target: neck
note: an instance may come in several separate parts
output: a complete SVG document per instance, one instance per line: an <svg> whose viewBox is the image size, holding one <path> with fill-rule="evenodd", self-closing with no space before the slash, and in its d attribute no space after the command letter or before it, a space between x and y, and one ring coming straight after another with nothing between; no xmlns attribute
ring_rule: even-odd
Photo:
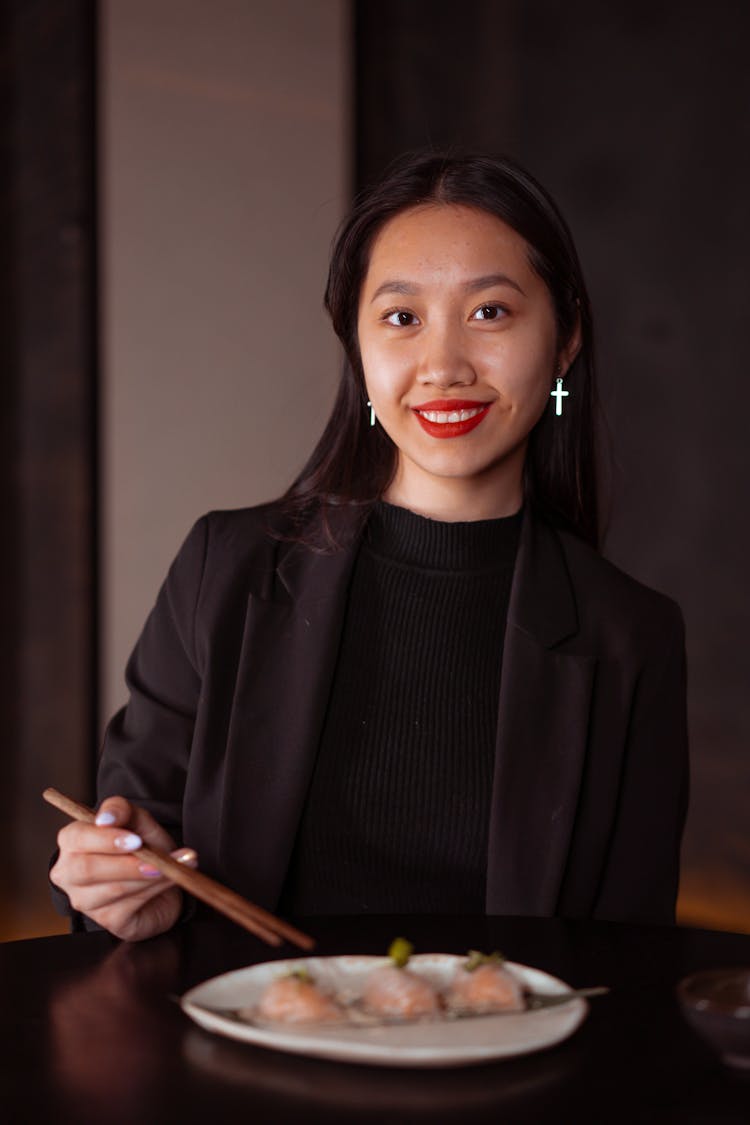
<svg viewBox="0 0 750 1125"><path fill-rule="evenodd" d="M421 479L403 470L403 466L399 465L395 477L383 496L387 502L407 509L419 515L446 522L470 522L511 516L521 510L523 495L520 473L516 479L489 477L485 480L429 476Z"/></svg>

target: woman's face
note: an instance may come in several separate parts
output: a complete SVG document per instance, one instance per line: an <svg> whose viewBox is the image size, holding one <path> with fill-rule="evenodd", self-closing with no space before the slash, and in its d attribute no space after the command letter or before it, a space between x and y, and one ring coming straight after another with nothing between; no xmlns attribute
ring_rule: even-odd
<svg viewBox="0 0 750 1125"><path fill-rule="evenodd" d="M383 226L373 244L359 302L358 337L368 396L381 424L398 449L397 471L385 499L434 518L466 520L513 514L521 505L523 465L529 434L545 409L555 409L550 396L559 362L563 376L579 349L579 334L560 348L550 291L528 263L528 246L521 236L492 214L462 205L427 204L400 213Z"/></svg>

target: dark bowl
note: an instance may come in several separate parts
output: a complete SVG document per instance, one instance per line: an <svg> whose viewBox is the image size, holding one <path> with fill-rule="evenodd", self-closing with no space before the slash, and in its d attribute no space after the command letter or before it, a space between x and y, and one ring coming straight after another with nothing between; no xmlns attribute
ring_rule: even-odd
<svg viewBox="0 0 750 1125"><path fill-rule="evenodd" d="M723 1062L731 1066L750 1069L750 968L734 968L703 971L684 978L677 986L677 995L683 1015L692 1028L721 1056Z"/></svg>

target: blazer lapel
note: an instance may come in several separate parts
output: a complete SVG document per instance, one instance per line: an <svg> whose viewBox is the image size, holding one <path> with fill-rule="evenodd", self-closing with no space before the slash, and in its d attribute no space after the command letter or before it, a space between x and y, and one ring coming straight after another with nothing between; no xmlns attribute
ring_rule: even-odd
<svg viewBox="0 0 750 1125"><path fill-rule="evenodd" d="M547 915L555 912L575 818L586 745L594 660L556 648L578 630L575 600L561 546L555 532L526 510L510 602L504 649L490 824L486 905L488 913Z"/></svg>
<svg viewBox="0 0 750 1125"><path fill-rule="evenodd" d="M228 883L255 901L273 907L279 898L310 781L336 663L356 542L332 553L322 554L296 544L282 546L272 591L249 595L228 739L220 861Z"/></svg>

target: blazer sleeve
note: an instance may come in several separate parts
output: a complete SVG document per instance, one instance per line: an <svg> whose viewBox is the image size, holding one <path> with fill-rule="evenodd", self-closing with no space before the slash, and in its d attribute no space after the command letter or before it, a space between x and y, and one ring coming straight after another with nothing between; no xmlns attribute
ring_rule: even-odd
<svg viewBox="0 0 750 1125"><path fill-rule="evenodd" d="M195 523L172 565L128 663L125 676L130 695L129 703L115 714L106 730L98 768L97 801L119 794L148 810L175 840L178 847L182 842L182 801L201 681L195 643L195 619L207 554L208 516ZM71 917L73 931L100 929L93 921L72 910L67 896L61 889L50 883L52 901L58 912ZM193 900L188 898L182 915L189 916L193 910Z"/></svg>
<svg viewBox="0 0 750 1125"><path fill-rule="evenodd" d="M651 631L653 639L636 686L622 769L616 818L594 916L605 919L638 922L674 923L678 887L680 848L688 804L689 780L684 623L679 608L671 601L666 622Z"/></svg>
<svg viewBox="0 0 750 1125"><path fill-rule="evenodd" d="M98 800L119 794L148 810L180 845L182 841L182 804L201 683L201 674L196 648L195 620L207 555L209 517L203 517L192 528L170 569L125 670L130 695L128 704L113 717L106 731L98 769L97 790Z"/></svg>

